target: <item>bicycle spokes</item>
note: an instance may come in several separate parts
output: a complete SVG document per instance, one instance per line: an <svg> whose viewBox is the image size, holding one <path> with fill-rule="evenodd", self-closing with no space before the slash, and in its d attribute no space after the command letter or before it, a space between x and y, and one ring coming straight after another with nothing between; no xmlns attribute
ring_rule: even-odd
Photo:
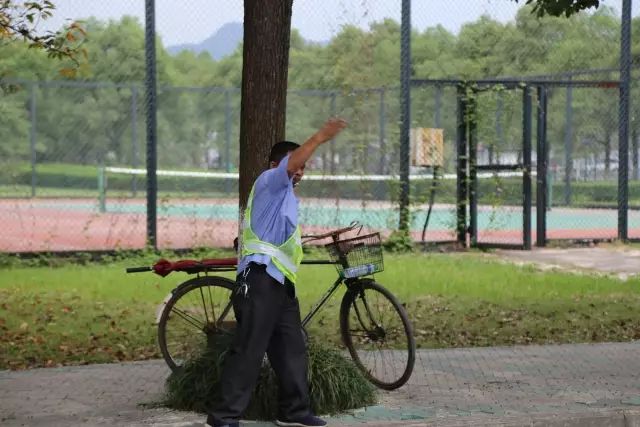
<svg viewBox="0 0 640 427"><path fill-rule="evenodd" d="M172 304L167 304L162 335L165 357L172 368L172 363L178 367L187 359L202 351L207 346L214 346L218 335L230 335L235 325L235 320L230 299L230 290L220 286L211 286L206 285L186 288L174 297Z"/></svg>
<svg viewBox="0 0 640 427"><path fill-rule="evenodd" d="M405 383L412 371L415 354L415 346L406 314L401 306L390 293L380 286L374 283L363 284L363 288L353 292L348 305L344 307L344 321L343 326L349 329L343 332L345 341L355 362L372 382L382 388L389 389L394 389Z"/></svg>
<svg viewBox="0 0 640 427"><path fill-rule="evenodd" d="M368 300L375 296L370 292L368 298L363 292L359 297L355 299L353 305L358 321L355 329L351 331L355 333L360 332L360 335L367 338L371 342L376 342L383 346L388 341L390 345L402 345L402 341L406 339L401 319L394 316L394 311L392 306L385 300L379 300L372 304Z"/></svg>

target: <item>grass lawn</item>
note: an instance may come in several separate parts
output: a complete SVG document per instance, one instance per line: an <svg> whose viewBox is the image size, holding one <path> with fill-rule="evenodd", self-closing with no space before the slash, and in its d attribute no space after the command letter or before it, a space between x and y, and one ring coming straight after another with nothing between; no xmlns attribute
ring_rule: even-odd
<svg viewBox="0 0 640 427"><path fill-rule="evenodd" d="M376 280L388 288L405 303L413 321L418 345L424 348L546 343L622 341L640 338L640 314L636 311L640 301L640 279L624 281L609 277L538 271L533 267L524 267L503 263L481 253L388 255L385 259L386 270L376 276ZM151 265L154 255L106 264L73 265L64 263L54 267L31 267L19 263L0 269L0 369L145 359L160 357L156 343L155 308L172 289L190 276L177 272L165 278L149 273L130 275L123 273L126 266ZM298 293L304 313L336 277L333 266L303 266ZM338 342L337 320L341 293L311 322L310 335Z"/></svg>

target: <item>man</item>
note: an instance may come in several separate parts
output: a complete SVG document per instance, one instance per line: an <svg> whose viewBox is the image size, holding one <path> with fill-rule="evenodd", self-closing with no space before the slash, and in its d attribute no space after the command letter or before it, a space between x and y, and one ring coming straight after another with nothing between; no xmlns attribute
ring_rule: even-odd
<svg viewBox="0 0 640 427"><path fill-rule="evenodd" d="M320 145L332 139L347 126L342 119L330 119L302 145L287 141L280 142L273 146L269 158L269 168L258 177L253 186L244 216L236 292L233 296L233 305L237 321L237 327L234 341L225 358L220 380L219 394L212 409L208 411L207 426L240 426L238 421L248 404L259 373L265 351L278 380L278 416L275 424L282 426L323 426L327 423L311 413L307 372L307 350L302 331L299 304L295 295L296 273L302 259L302 251L298 221L298 201L293 190L303 177L306 162Z"/></svg>

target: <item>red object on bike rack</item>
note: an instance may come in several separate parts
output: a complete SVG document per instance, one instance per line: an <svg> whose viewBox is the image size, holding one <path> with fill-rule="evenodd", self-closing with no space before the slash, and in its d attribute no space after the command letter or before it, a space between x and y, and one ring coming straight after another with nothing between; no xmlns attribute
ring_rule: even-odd
<svg viewBox="0 0 640 427"><path fill-rule="evenodd" d="M237 257L231 258L206 259L200 260L181 260L173 262L163 259L158 260L153 266L153 271L160 276L165 277L174 271L193 272L204 271L218 267L233 267L237 265Z"/></svg>

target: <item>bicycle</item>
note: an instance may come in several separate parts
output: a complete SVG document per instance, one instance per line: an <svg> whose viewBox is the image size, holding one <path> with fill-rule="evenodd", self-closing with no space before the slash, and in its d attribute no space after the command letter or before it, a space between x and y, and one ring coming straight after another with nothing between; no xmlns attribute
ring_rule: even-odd
<svg viewBox="0 0 640 427"><path fill-rule="evenodd" d="M347 288L341 302L339 323L342 340L354 362L368 380L381 389L394 390L405 384L411 375L415 361L415 344L411 323L403 306L391 292L371 278L365 277L384 270L381 240L379 232L340 240L340 235L362 227L354 222L350 226L321 234L303 236L303 243L331 238L331 242L324 245L332 260L303 261L303 264L335 264L339 276L333 284L314 305L302 321L303 331L306 337L306 327L343 282ZM182 363L206 345L219 345L221 336L232 336L235 323L231 300L235 287L235 282L225 277L211 276L209 272L234 271L237 261L236 257L201 261L185 260L172 263L163 259L151 267L136 267L127 269L128 273L153 271L164 276L173 271L183 271L198 276L177 286L165 299L157 316L159 346L164 359L172 370L178 370Z"/></svg>

